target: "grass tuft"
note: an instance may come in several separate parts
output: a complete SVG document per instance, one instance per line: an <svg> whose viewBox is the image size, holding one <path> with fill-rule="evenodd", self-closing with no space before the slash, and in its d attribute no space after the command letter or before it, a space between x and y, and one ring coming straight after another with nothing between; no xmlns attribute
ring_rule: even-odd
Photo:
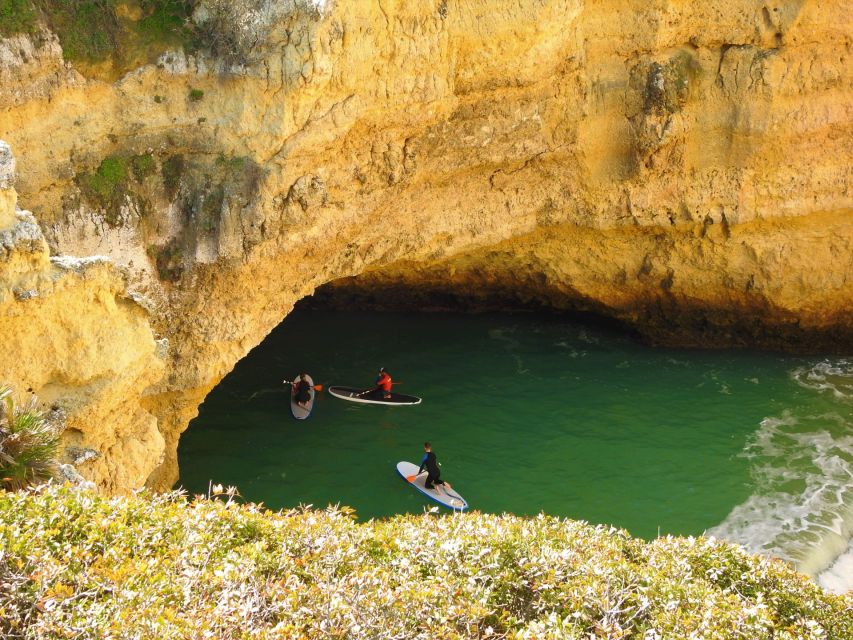
<svg viewBox="0 0 853 640"><path fill-rule="evenodd" d="M48 423L43 413L36 408L34 402L18 407L14 401L11 389L6 386L0 386L0 486L7 490L20 490L32 485L46 481L55 475L55 460L59 439L59 435L55 427Z"/></svg>

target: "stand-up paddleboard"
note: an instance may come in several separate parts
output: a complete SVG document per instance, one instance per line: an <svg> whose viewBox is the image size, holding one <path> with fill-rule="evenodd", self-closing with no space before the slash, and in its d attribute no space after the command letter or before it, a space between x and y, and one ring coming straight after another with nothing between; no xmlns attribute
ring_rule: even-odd
<svg viewBox="0 0 853 640"><path fill-rule="evenodd" d="M328 392L335 397L345 400L358 403L389 405L395 406L404 405L416 405L421 403L422 399L418 397L395 393L392 393L390 398L385 398L380 394L375 393L370 389L345 387L343 386L328 386Z"/></svg>
<svg viewBox="0 0 853 640"><path fill-rule="evenodd" d="M434 488L428 490L425 486L427 472L417 476L419 466L406 461L402 461L397 464L397 470L400 476L416 489L432 500L442 505L455 511L462 511L468 508L468 504L466 500L453 489L449 488L445 485L438 485ZM412 481L408 481L411 476L416 476Z"/></svg>
<svg viewBox="0 0 853 640"><path fill-rule="evenodd" d="M290 403L291 413L296 420L304 420L309 417L313 408L316 392L315 394L313 379L308 375L306 375L306 380L310 386L309 392L310 398L307 404L307 407L302 407L296 402L295 395L292 385L291 384ZM300 379L298 375L295 379L296 380Z"/></svg>

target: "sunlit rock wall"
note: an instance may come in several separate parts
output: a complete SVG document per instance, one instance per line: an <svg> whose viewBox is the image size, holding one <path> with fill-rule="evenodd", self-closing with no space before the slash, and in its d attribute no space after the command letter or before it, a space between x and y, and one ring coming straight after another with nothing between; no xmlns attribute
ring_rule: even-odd
<svg viewBox="0 0 853 640"><path fill-rule="evenodd" d="M35 214L54 253L76 256L106 255L121 269L129 290L147 303L138 309L165 351L162 366L128 387L124 410L48 373L34 381L15 374L10 381L40 392L61 388L50 400L81 416L102 415L116 433L137 432L139 411L154 417L163 455L144 455L148 483L159 488L175 482L177 440L206 393L304 297L326 282L365 273L353 286L475 297L486 291L517 301L611 315L658 341L709 345L744 344L814 348L851 344L853 117L852 27L846 2L723 0L714 4L681 1L457 0L264 3L259 1L258 43L237 61L175 51L112 82L88 76L63 61L57 40L44 35L38 48L20 38L0 41L0 137L10 143L18 159L17 195ZM79 445L102 452L101 462L81 464L81 472L111 488L136 486L142 473L118 482L106 478L134 452L109 449L100 426L80 427ZM102 380L118 380L125 365L109 364Z"/></svg>

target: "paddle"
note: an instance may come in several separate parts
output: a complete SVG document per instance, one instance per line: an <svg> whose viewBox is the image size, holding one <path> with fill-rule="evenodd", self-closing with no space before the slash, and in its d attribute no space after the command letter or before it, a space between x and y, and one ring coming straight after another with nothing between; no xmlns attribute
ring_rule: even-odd
<svg viewBox="0 0 853 640"><path fill-rule="evenodd" d="M322 392L325 385L321 384L314 384L312 388L317 391ZM286 384L293 384L293 381L283 380L282 382Z"/></svg>
<svg viewBox="0 0 853 640"><path fill-rule="evenodd" d="M377 390L377 387L373 387L375 388L368 389L355 395L354 397L360 397L363 395L373 391ZM402 382L392 382L392 385L397 385L402 384Z"/></svg>
<svg viewBox="0 0 853 640"><path fill-rule="evenodd" d="M407 477L406 480L410 483L414 482L415 478L425 472L422 471L417 474L413 475Z"/></svg>

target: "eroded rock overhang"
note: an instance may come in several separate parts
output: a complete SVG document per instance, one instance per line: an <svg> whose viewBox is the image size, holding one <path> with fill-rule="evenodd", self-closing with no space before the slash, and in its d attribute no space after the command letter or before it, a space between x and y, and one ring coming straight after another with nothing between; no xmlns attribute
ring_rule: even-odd
<svg viewBox="0 0 853 640"><path fill-rule="evenodd" d="M262 27L263 38L239 61L174 50L112 82L67 63L56 40L45 35L38 47L22 36L0 41L0 134L18 156L17 192L36 218L54 255L105 256L122 272L119 299L134 301L133 318L144 318L144 348L159 364L125 378L121 394L91 393L48 374L23 386L70 407L72 415L93 415L124 443L78 420L73 444L103 454L80 470L110 491L133 489L141 481L163 488L177 480L177 440L207 392L303 298L325 283L364 274L348 288L495 298L612 316L658 341L711 346L742 344L803 349L850 346L853 287L851 30L844 2L717 3L436 1L414 3L286 3ZM14 383L26 382L18 369L1 372ZM129 464L135 472L116 482L115 473Z"/></svg>

